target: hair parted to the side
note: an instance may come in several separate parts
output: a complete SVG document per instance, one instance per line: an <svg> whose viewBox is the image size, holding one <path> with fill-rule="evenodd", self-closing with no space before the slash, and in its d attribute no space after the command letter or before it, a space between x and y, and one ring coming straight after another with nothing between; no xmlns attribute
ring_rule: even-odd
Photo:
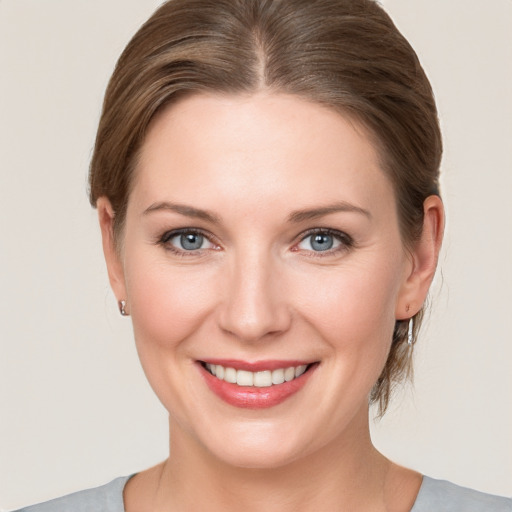
<svg viewBox="0 0 512 512"><path fill-rule="evenodd" d="M171 0L162 5L134 36L119 59L107 89L90 169L90 200L93 207L100 196L108 196L115 213L114 232L118 240L123 228L129 194L137 164L137 157L149 125L156 113L184 95L205 92L236 94L265 90L296 95L327 106L362 123L368 130L379 153L382 168L393 184L402 238L405 245L411 247L422 233L423 203L428 195L439 194L438 181L442 144L436 108L431 87L414 51L381 7L374 0ZM411 350L407 343L407 321L397 321L388 360L370 398L378 404L381 415L386 411L393 386L411 373ZM415 316L415 337L420 326L423 310Z"/></svg>

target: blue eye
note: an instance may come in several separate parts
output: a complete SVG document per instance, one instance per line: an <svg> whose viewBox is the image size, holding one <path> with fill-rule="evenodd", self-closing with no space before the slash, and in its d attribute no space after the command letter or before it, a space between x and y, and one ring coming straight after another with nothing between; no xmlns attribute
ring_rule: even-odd
<svg viewBox="0 0 512 512"><path fill-rule="evenodd" d="M334 244L334 237L331 235L322 233L318 233L310 236L310 244L313 250L318 251L324 251L328 250L332 248Z"/></svg>
<svg viewBox="0 0 512 512"><path fill-rule="evenodd" d="M340 232L332 232L329 230L319 230L306 235L297 246L301 250L311 251L318 253L330 251L330 252L334 252L340 249L351 247L352 241L350 237Z"/></svg>
<svg viewBox="0 0 512 512"><path fill-rule="evenodd" d="M182 234L172 238L171 240L179 239L179 244L183 250L197 250L202 248L205 239L202 235L195 233L185 233L187 234Z"/></svg>
<svg viewBox="0 0 512 512"><path fill-rule="evenodd" d="M161 239L160 242L161 243L170 250L178 253L182 253L198 251L205 249L212 249L216 247L206 236L199 232L192 230L183 230L179 231L174 231L166 233Z"/></svg>

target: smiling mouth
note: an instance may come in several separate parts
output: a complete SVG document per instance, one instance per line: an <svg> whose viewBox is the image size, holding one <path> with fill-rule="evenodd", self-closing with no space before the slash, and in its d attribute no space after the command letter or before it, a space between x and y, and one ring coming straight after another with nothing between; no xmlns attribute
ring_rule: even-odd
<svg viewBox="0 0 512 512"><path fill-rule="evenodd" d="M260 388L276 386L297 379L309 370L312 364L306 364L270 370L252 371L238 369L217 364L201 362L202 366L213 376L222 381L242 387L251 388Z"/></svg>
<svg viewBox="0 0 512 512"><path fill-rule="evenodd" d="M225 359L221 360L197 361L205 382L209 388L215 395L228 404L239 408L250 409L261 409L270 408L280 404L297 394L306 386L314 372L319 367L320 361L309 363L298 360L294 361L274 360L252 362Z"/></svg>

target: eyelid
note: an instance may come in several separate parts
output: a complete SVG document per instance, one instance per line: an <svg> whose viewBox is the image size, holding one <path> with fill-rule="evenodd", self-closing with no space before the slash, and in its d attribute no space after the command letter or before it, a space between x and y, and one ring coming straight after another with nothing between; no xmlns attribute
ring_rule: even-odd
<svg viewBox="0 0 512 512"><path fill-rule="evenodd" d="M355 243L352 237L343 231L331 228L316 227L306 230L296 237L296 241L291 248L292 252L297 252L301 251L313 257L319 257L332 255L341 252L345 252L354 247ZM197 256L209 250L220 250L221 246L217 238L211 233L201 228L190 227L167 230L155 240L158 245L162 245L165 249L178 255L187 256ZM183 234L195 234L203 236L215 247L207 249L187 250L177 248L169 243L170 239ZM337 248L321 251L316 251L298 248L298 245L310 236L316 234L327 234L336 238L341 243Z"/></svg>
<svg viewBox="0 0 512 512"><path fill-rule="evenodd" d="M178 255L189 256L196 256L203 253L208 250L220 250L220 244L213 234L200 228L188 227L186 228L181 228L168 230L158 237L156 243L163 246L165 249ZM202 236L208 240L215 247L210 249L184 250L174 246L169 243L171 239L184 234L193 234Z"/></svg>
<svg viewBox="0 0 512 512"><path fill-rule="evenodd" d="M309 255L315 257L329 256L341 252L345 252L354 247L355 243L352 237L345 232L331 228L324 228L316 227L318 228L313 228L301 233L298 237L298 240L291 249L295 252L303 251ZM316 251L304 249L300 249L298 245L309 237L316 234L327 234L334 237L341 242L339 246L333 249L329 249L324 251Z"/></svg>
<svg viewBox="0 0 512 512"><path fill-rule="evenodd" d="M174 237L179 235L186 234L195 234L203 236L210 238L211 236L210 234L205 232L201 229L197 228L179 228L177 229L173 229L165 231L159 238L162 242L167 242Z"/></svg>

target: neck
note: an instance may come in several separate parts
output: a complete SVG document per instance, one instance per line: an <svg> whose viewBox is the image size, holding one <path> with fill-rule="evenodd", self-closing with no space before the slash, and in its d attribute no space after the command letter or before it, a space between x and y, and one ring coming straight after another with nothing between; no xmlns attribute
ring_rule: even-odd
<svg viewBox="0 0 512 512"><path fill-rule="evenodd" d="M228 512L234 510L275 512L325 510L380 510L385 501L385 485L391 464L373 446L370 439L368 423L368 411L364 412L344 434L314 453L275 468L258 469L234 467L219 460L171 421L171 457L160 466L159 483L156 493L158 506L154 509L177 510L203 510Z"/></svg>

